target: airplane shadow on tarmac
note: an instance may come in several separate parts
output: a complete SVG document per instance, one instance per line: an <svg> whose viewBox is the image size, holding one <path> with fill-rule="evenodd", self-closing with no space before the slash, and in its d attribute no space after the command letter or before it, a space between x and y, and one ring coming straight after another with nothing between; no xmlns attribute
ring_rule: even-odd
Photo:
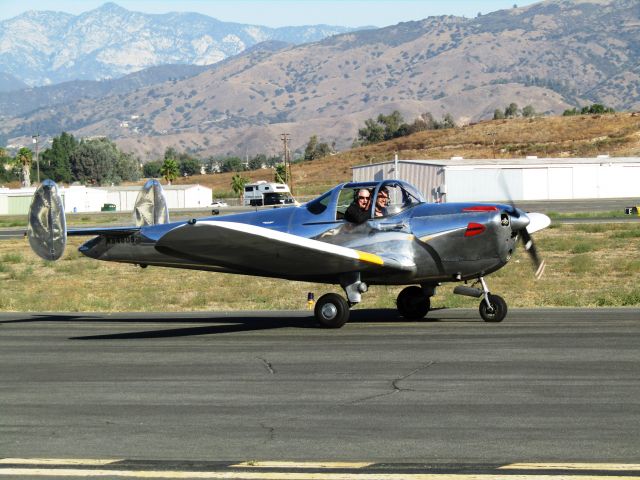
<svg viewBox="0 0 640 480"><path fill-rule="evenodd" d="M0 320L0 325L4 323L35 322L132 323L207 323L207 326L192 326L166 329L72 337L71 340L103 340L159 338L222 334L228 333L287 328L322 329L311 313L307 316L300 316L298 312L291 316L275 311L270 313L248 315L244 312L235 312L222 315L209 312L182 314L178 313L159 316L155 313L130 315L122 314L105 316L76 314L44 314L30 315L29 318L3 321ZM368 323L409 322L399 315L396 309L359 309L351 311L350 324ZM437 314L438 309L433 309L425 319L408 321L412 323L432 323L441 321ZM463 316L455 318L448 316L446 321L451 322L470 321Z"/></svg>

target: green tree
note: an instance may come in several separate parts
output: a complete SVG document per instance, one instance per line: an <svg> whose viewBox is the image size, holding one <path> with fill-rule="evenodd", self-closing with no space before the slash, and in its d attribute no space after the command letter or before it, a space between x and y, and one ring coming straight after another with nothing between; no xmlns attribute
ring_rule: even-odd
<svg viewBox="0 0 640 480"><path fill-rule="evenodd" d="M221 169L221 172L240 172L245 170L242 164L242 160L236 156L231 156L233 157L228 157L222 161L220 169Z"/></svg>
<svg viewBox="0 0 640 480"><path fill-rule="evenodd" d="M160 172L163 178L164 178L168 185L171 185L171 182L178 178L180 172L178 164L173 158L168 158L164 160L164 161L161 167Z"/></svg>
<svg viewBox="0 0 640 480"><path fill-rule="evenodd" d="M59 137L54 137L51 148L46 149L41 156L40 167L44 177L52 179L57 182L71 183L72 179L72 175L70 159L72 154L78 146L79 143L74 136L63 131Z"/></svg>
<svg viewBox="0 0 640 480"><path fill-rule="evenodd" d="M596 114L615 113L614 109L607 107L601 104L593 104L590 106L586 106L581 109L581 114Z"/></svg>
<svg viewBox="0 0 640 480"><path fill-rule="evenodd" d="M188 156L184 157L184 155L178 162L181 175L186 176L201 175L201 162L194 158Z"/></svg>
<svg viewBox="0 0 640 480"><path fill-rule="evenodd" d="M118 150L118 152L115 169L116 167L116 180L118 177L122 181L138 181L141 175L140 162L133 154L123 152Z"/></svg>
<svg viewBox="0 0 640 480"><path fill-rule="evenodd" d="M241 196L244 190L245 183L248 183L248 179L239 174L232 175L231 183L231 187L233 191L237 196Z"/></svg>
<svg viewBox="0 0 640 480"><path fill-rule="evenodd" d="M316 135L310 136L310 138L304 153L303 160L312 160L324 157L331 153L331 148L328 143L324 142L319 143Z"/></svg>
<svg viewBox="0 0 640 480"><path fill-rule="evenodd" d="M505 114L503 110L499 109L495 109L493 118L494 120L503 119L505 118Z"/></svg>
<svg viewBox="0 0 640 480"><path fill-rule="evenodd" d="M317 157L315 157L316 148L318 144L318 140L317 135L312 135L310 138L305 150L303 158L308 161L313 160Z"/></svg>
<svg viewBox="0 0 640 480"><path fill-rule="evenodd" d="M443 116L443 119L440 125L442 129L455 128L456 126L455 122L451 114L449 113L448 113Z"/></svg>
<svg viewBox="0 0 640 480"><path fill-rule="evenodd" d="M366 119L364 127L358 130L358 136L357 141L362 145L366 145L378 143L384 140L384 135L385 131L384 127L372 119Z"/></svg>
<svg viewBox="0 0 640 480"><path fill-rule="evenodd" d="M258 154L248 160L248 169L251 170L257 170L263 168L263 165L266 165L267 159L266 155L262 154Z"/></svg>
<svg viewBox="0 0 640 480"><path fill-rule="evenodd" d="M272 155L274 156L268 157L266 158L265 165L268 167L274 167L282 161L281 157L277 155Z"/></svg>
<svg viewBox="0 0 640 480"><path fill-rule="evenodd" d="M163 163L162 161L151 161L143 164L143 173L144 177L149 178L157 178L161 177L161 170Z"/></svg>
<svg viewBox="0 0 640 480"><path fill-rule="evenodd" d="M82 140L69 158L73 178L87 184L118 184L125 180L138 180L140 173L138 161L130 154L121 152L113 142L105 138Z"/></svg>
<svg viewBox="0 0 640 480"><path fill-rule="evenodd" d="M177 160L179 155L175 148L171 147L167 147L165 150L163 160L172 159Z"/></svg>
<svg viewBox="0 0 640 480"><path fill-rule="evenodd" d="M0 182L10 182L18 179L19 176L16 174L15 167L15 161L8 153L4 148L0 147Z"/></svg>
<svg viewBox="0 0 640 480"><path fill-rule="evenodd" d="M531 117L535 116L536 113L534 108L532 105L528 105L524 107L523 106L522 113L523 117Z"/></svg>
<svg viewBox="0 0 640 480"><path fill-rule="evenodd" d="M404 121L402 116L399 111L396 110L389 115L380 114L377 119L378 123L384 126L384 140L389 140L398 136L398 131L400 127Z"/></svg>
<svg viewBox="0 0 640 480"><path fill-rule="evenodd" d="M332 150L328 143L324 142L322 142L317 145L315 152L315 158L322 158L331 154Z"/></svg>
<svg viewBox="0 0 640 480"><path fill-rule="evenodd" d="M516 103L512 103L506 107L505 112L505 117L508 118L514 118L517 116L518 112L518 107Z"/></svg>
<svg viewBox="0 0 640 480"><path fill-rule="evenodd" d="M31 150L25 147L21 147L16 156L16 163L21 169L21 179L23 187L29 187L31 184L30 176L30 172L32 161L32 156L33 154Z"/></svg>
<svg viewBox="0 0 640 480"><path fill-rule="evenodd" d="M285 178L287 177L286 172L286 168L284 163L280 163L275 166L274 177L274 181L280 183L285 183Z"/></svg>

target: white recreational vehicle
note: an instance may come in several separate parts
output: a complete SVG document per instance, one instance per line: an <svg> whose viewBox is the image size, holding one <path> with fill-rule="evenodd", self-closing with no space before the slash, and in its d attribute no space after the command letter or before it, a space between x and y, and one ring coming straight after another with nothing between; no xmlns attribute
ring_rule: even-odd
<svg viewBox="0 0 640 480"><path fill-rule="evenodd" d="M243 206L263 206L272 205L293 204L294 200L291 195L289 188L286 184L276 183L272 183L264 181L257 181L259 182L247 184L244 187Z"/></svg>

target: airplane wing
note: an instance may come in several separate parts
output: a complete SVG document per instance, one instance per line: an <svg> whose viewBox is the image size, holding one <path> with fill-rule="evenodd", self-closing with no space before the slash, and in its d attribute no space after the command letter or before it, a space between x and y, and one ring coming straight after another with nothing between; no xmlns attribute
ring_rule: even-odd
<svg viewBox="0 0 640 480"><path fill-rule="evenodd" d="M379 271L387 269L391 271L412 271L416 265L406 260L378 255L270 229L241 223L220 221L199 221L194 224L186 224L170 231L160 238L156 244L156 249L164 253L183 258L253 273L298 277L330 275L359 271Z"/></svg>

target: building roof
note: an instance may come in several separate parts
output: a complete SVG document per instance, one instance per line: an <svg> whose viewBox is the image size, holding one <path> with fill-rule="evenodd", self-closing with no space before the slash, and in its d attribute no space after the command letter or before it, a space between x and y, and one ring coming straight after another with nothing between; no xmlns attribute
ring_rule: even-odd
<svg viewBox="0 0 640 480"><path fill-rule="evenodd" d="M105 186L89 187L110 191L139 191L142 189L142 185L128 185L126 186ZM210 189L209 187L202 186L198 184L182 184L180 185L162 185L162 190L188 190L196 187Z"/></svg>
<svg viewBox="0 0 640 480"><path fill-rule="evenodd" d="M582 158L540 158L534 157L520 158L480 159L469 159L457 158L437 160L398 160L398 163L408 163L444 167L470 167L489 168L493 167L516 168L539 167L552 165L556 166L565 165L608 165L631 164L640 166L640 157L620 157L598 156L600 157ZM369 167L375 165L393 164L394 160L385 162L381 162L374 164L366 164L353 167L353 169Z"/></svg>

